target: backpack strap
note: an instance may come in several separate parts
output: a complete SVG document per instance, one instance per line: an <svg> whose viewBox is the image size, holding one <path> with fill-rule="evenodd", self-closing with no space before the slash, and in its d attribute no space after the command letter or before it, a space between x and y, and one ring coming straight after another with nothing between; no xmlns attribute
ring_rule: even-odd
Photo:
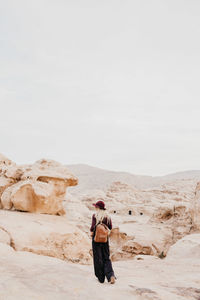
<svg viewBox="0 0 200 300"><path fill-rule="evenodd" d="M95 226L99 225L97 224L102 224L103 222L104 216L102 217L101 218L98 223L97 222ZM95 215L95 217L96 217L96 216Z"/></svg>

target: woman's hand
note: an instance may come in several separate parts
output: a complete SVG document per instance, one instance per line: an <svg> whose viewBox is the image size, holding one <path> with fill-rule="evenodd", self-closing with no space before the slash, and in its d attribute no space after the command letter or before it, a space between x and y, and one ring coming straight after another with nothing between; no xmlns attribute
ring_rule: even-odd
<svg viewBox="0 0 200 300"><path fill-rule="evenodd" d="M91 231L90 236L93 237L93 232L92 233Z"/></svg>

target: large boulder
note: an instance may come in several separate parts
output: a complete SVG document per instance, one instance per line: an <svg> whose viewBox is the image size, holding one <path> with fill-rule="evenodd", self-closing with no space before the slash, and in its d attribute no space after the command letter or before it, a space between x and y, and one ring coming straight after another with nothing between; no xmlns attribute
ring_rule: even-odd
<svg viewBox="0 0 200 300"><path fill-rule="evenodd" d="M79 181L68 170L67 168L59 163L52 160L47 160L43 159L31 165L24 165L18 166L3 156L0 156L0 207L4 209L12 209L29 212L53 214L63 215L65 212L63 205L63 201L65 197L67 187L77 185Z"/></svg>
<svg viewBox="0 0 200 300"><path fill-rule="evenodd" d="M200 259L200 234L198 233L194 234L191 234L184 237L177 242L172 246L170 248L167 257L169 259L193 259Z"/></svg>
<svg viewBox="0 0 200 300"><path fill-rule="evenodd" d="M120 231L118 228L114 228L111 232L110 238L111 252L111 256L113 260L123 260L133 258L137 255L141 254L142 255L147 255L160 256L165 255L169 248L172 243L172 233L171 229L163 226L153 226L150 224L132 223L128 223L120 226Z"/></svg>
<svg viewBox="0 0 200 300"><path fill-rule="evenodd" d="M55 190L53 185L46 183L37 181L33 182L26 180L27 181L22 181L12 185L6 189L2 195L1 200L3 208L7 209L11 209L13 207L17 210L37 213L58 214L62 214L63 208L62 203L64 198L60 197L57 197Z"/></svg>

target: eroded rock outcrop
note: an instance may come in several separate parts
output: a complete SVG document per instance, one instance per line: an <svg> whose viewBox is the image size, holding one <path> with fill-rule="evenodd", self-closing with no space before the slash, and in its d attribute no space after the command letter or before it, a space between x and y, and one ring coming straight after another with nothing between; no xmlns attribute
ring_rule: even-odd
<svg viewBox="0 0 200 300"><path fill-rule="evenodd" d="M200 182L198 182L196 187L194 199L191 205L193 221L193 228L194 230L198 230L199 232L200 228Z"/></svg>
<svg viewBox="0 0 200 300"><path fill-rule="evenodd" d="M67 261L85 264L90 264L92 259L89 253L91 245L90 240L87 235L74 224L68 221L68 220L64 215L63 217L40 214L26 213L13 211L0 210L0 243L9 244L15 251L25 251L47 256L55 257Z"/></svg>
<svg viewBox="0 0 200 300"><path fill-rule="evenodd" d="M163 206L157 209L149 221L150 224L160 224L164 228L170 228L172 233L172 237L170 243L172 244L186 235L190 233L193 227L192 211L189 204L183 203L178 205L178 204L173 205Z"/></svg>
<svg viewBox="0 0 200 300"><path fill-rule="evenodd" d="M114 233L110 235L111 256L114 261L118 260L133 259L136 255L141 254L157 256L161 258L166 256L170 247L180 239L185 236L193 232L193 210L190 205L194 202L194 193L196 184L195 180L176 180L151 189L141 190L127 184L118 181L113 183L106 191L98 191L92 190L86 194L78 195L81 202L91 211L92 205L100 197L106 204L108 210L112 217L114 229ZM90 211L87 213L91 215Z"/></svg>
<svg viewBox="0 0 200 300"><path fill-rule="evenodd" d="M8 210L12 209L30 212L63 215L65 212L63 206L63 201L65 197L67 187L77 185L78 181L68 170L68 169L59 163L52 160L47 160L43 159L38 161L32 165L24 165L18 166L7 158L1 155L0 158L0 207Z"/></svg>
<svg viewBox="0 0 200 300"><path fill-rule="evenodd" d="M196 234L191 234L184 237L178 241L172 246L170 248L167 258L170 259L187 259L191 258L196 259L200 259L200 234L198 233L194 233Z"/></svg>
<svg viewBox="0 0 200 300"><path fill-rule="evenodd" d="M128 223L130 224L125 224L120 226L123 231L122 233L118 228L114 228L114 233L111 232L110 238L111 252L111 257L113 261L129 259L133 259L137 255L151 255L160 257L165 256L168 249L173 244L171 228L146 224Z"/></svg>

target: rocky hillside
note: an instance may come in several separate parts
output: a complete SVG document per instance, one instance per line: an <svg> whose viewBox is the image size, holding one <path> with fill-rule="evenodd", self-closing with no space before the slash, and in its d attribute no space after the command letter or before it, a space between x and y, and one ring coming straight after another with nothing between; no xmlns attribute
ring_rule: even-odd
<svg viewBox="0 0 200 300"><path fill-rule="evenodd" d="M136 175L126 172L118 172L106 170L82 164L75 165L67 165L67 168L75 175L79 178L79 185L73 191L80 190L84 191L94 189L99 189L104 190L109 187L111 183L115 181L119 181L140 189L154 187L159 186L162 184L167 183L171 181L178 180L187 180L191 179L200 180L200 170L180 172L163 176L151 177L153 176Z"/></svg>

